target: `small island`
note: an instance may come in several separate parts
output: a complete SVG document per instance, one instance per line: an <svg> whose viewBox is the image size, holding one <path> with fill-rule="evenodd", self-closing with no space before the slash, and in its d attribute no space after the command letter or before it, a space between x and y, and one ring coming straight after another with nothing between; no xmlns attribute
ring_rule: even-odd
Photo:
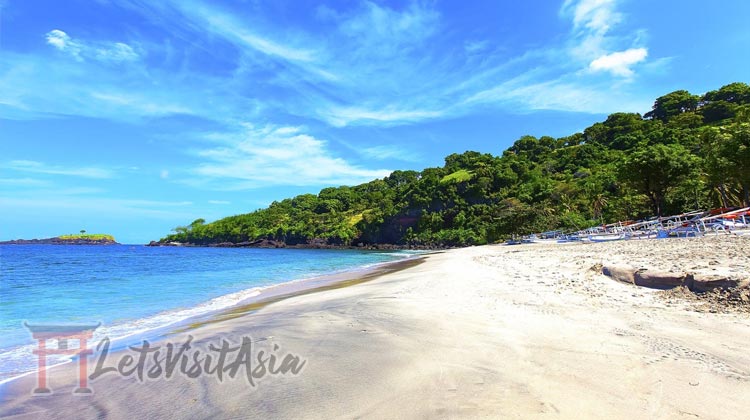
<svg viewBox="0 0 750 420"><path fill-rule="evenodd" d="M0 245L36 245L40 244L45 245L120 245L111 234L87 234L85 230L83 230L78 234L73 234L61 235L56 237L40 239L19 239L7 241L0 241Z"/></svg>

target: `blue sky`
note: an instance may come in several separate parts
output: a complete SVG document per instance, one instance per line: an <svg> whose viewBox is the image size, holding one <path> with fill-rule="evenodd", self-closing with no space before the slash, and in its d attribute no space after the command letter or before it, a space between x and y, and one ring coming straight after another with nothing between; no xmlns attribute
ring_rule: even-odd
<svg viewBox="0 0 750 420"><path fill-rule="evenodd" d="M315 2L299 0L250 1L165 0L0 0L0 239L55 236L80 230L112 233L123 243L141 243L161 237L175 227L201 217L211 220L256 209L277 200L329 186L356 184L387 175L392 170L440 166L447 154L472 150L499 154L523 134L568 136L617 111L647 112L656 97L680 88L699 94L735 81L748 81L750 62L749 2L742 0L709 2L694 0L645 2L636 0Z"/></svg>

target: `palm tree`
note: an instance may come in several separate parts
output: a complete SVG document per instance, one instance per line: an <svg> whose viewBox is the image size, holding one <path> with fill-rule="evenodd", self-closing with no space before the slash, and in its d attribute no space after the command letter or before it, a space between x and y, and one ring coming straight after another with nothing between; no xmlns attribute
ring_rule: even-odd
<svg viewBox="0 0 750 420"><path fill-rule="evenodd" d="M597 193L594 197L591 203L592 209L594 214L594 218L601 218L603 209L607 206L608 202L608 198L602 193Z"/></svg>

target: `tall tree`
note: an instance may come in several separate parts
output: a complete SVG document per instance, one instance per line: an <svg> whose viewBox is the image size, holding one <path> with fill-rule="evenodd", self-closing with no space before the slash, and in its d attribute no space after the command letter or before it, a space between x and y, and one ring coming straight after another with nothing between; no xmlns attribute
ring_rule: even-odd
<svg viewBox="0 0 750 420"><path fill-rule="evenodd" d="M743 206L750 206L750 123L738 123L726 128L727 134L727 140L724 145L724 157L730 162L731 168L731 173L736 182L741 186L742 194Z"/></svg>
<svg viewBox="0 0 750 420"><path fill-rule="evenodd" d="M621 168L621 175L627 181L638 191L648 197L655 214L661 216L667 191L679 184L683 179L689 175L695 164L695 159L685 148L678 144L667 145L663 144L656 144L650 146L640 147L626 157Z"/></svg>

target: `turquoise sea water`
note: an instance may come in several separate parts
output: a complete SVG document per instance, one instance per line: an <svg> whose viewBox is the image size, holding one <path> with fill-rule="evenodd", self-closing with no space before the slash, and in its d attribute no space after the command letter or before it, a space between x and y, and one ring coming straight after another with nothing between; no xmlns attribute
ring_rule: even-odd
<svg viewBox="0 0 750 420"><path fill-rule="evenodd" d="M34 348L32 338L22 322L33 324L102 323L96 335L117 338L158 328L188 318L226 307L258 294L260 288L284 282L349 270L359 269L409 256L408 252L383 252L348 250L255 249L157 247L129 246L0 245L0 382L36 368L36 360L31 352Z"/></svg>

